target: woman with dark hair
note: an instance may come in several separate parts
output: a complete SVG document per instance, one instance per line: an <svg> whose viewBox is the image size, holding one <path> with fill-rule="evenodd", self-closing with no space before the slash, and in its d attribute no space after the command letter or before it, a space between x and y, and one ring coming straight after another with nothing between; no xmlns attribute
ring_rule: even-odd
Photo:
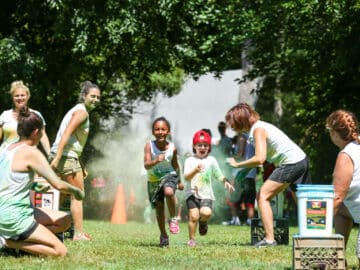
<svg viewBox="0 0 360 270"><path fill-rule="evenodd" d="M100 88L95 84L89 81L86 81L80 84L80 92L79 103L67 112L60 125L55 141L52 146L50 157L51 165L60 176L64 180L77 187L83 190L84 188L84 179L87 175L85 168L81 164L80 159L83 149L86 143L89 132L90 123L89 118L89 112L93 110L100 103ZM73 240L91 240L91 237L87 234L83 232L83 202L71 198L71 212L74 223L75 234L74 235Z"/></svg>
<svg viewBox="0 0 360 270"><path fill-rule="evenodd" d="M344 236L346 246L354 222L360 225L360 147L359 128L358 121L355 115L351 112L343 110L337 110L330 114L326 120L326 128L328 129L332 142L339 147L340 151L337 157L333 175L333 182L335 194L334 203L334 220L335 232ZM358 237L356 253L360 264L360 233Z"/></svg>
<svg viewBox="0 0 360 270"><path fill-rule="evenodd" d="M234 167L257 167L263 165L266 161L274 164L276 168L264 183L257 196L258 204L265 232L265 238L254 245L257 247L272 246L278 245L274 239L273 216L270 200L289 186L294 193L296 190L296 185L301 184L310 183L309 166L306 155L301 148L290 139L283 131L271 124L260 120L260 115L246 103L240 103L229 110L225 117L228 124L236 133L249 133L248 141L255 147L255 155L249 159L238 162L234 159L229 159L229 164Z"/></svg>
<svg viewBox="0 0 360 270"><path fill-rule="evenodd" d="M21 140L6 147L0 154L0 178L1 182L0 189L0 249L5 247L15 249L19 249L32 254L52 256L66 256L67 250L62 242L48 229L44 225L40 224L35 220L34 211L30 203L30 189L33 188L39 191L46 191L50 186L37 183L33 181L34 175L36 173L43 176L53 187L64 193L71 194L78 200L84 199L84 192L80 189L69 184L59 179L49 165L45 157L36 147L39 143L43 134L43 121L36 113L32 112L26 107L22 107L19 111L17 132Z"/></svg>

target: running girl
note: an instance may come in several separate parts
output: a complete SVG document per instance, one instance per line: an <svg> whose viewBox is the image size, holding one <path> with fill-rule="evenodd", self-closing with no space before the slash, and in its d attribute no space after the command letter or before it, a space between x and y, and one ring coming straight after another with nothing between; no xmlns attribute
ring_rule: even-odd
<svg viewBox="0 0 360 270"><path fill-rule="evenodd" d="M170 123L165 117L160 117L155 119L152 125L152 133L155 139L146 143L144 150L144 166L147 171L148 179L148 189L149 199L152 205L152 207L156 209L156 216L160 233L160 246L164 247L169 245L169 240L165 225L165 216L164 197L166 200L170 216L169 223L169 229L172 234L176 234L179 233L179 228L178 221L175 214L176 200L175 194L177 186L181 191L183 188L178 175L179 167L177 157L177 151L175 145L167 140L170 133Z"/></svg>

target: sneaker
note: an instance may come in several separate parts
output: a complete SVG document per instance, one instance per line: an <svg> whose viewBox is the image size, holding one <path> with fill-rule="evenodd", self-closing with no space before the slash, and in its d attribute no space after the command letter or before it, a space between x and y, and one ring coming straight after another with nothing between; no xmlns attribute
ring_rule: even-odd
<svg viewBox="0 0 360 270"><path fill-rule="evenodd" d="M268 241L264 238L264 239L260 241L255 244L255 247L259 248L272 246L276 246L277 244L278 243L274 240L270 242Z"/></svg>
<svg viewBox="0 0 360 270"><path fill-rule="evenodd" d="M160 235L160 247L165 247L169 246L169 239L167 235Z"/></svg>
<svg viewBox="0 0 360 270"><path fill-rule="evenodd" d="M224 221L223 220L222 225L233 225L231 223L233 222L231 221Z"/></svg>
<svg viewBox="0 0 360 270"><path fill-rule="evenodd" d="M172 218L170 219L169 220L169 229L172 234L178 234L180 231L178 223L178 220L176 218Z"/></svg>
<svg viewBox="0 0 360 270"><path fill-rule="evenodd" d="M73 238L73 241L90 241L92 239L90 235L86 233L78 233L80 234L75 234Z"/></svg>
<svg viewBox="0 0 360 270"><path fill-rule="evenodd" d="M199 224L199 234L202 236L206 235L208 230L208 226L207 222L204 222L200 221Z"/></svg>
<svg viewBox="0 0 360 270"><path fill-rule="evenodd" d="M196 245L196 241L194 239L190 239L187 244L189 248L190 247L195 247Z"/></svg>
<svg viewBox="0 0 360 270"><path fill-rule="evenodd" d="M241 226L240 220L239 219L235 219L237 220L232 221L231 225L237 226Z"/></svg>

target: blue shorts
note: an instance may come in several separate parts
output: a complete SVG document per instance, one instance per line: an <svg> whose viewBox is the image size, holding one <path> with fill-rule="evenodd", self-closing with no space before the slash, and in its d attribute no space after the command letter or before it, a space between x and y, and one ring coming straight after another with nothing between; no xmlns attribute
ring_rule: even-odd
<svg viewBox="0 0 360 270"><path fill-rule="evenodd" d="M307 158L303 159L303 160L293 164L285 164L275 168L275 169L268 178L269 179L276 182L281 183L289 183L292 191L296 192L297 188L295 187L299 184L311 184L311 179L309 171L309 163Z"/></svg>

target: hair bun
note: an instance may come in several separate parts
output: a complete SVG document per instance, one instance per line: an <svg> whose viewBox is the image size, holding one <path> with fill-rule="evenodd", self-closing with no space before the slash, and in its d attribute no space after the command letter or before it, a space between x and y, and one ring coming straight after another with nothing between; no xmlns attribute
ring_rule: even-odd
<svg viewBox="0 0 360 270"><path fill-rule="evenodd" d="M28 117L30 115L30 111L28 107L26 106L21 106L19 109L19 116L22 117Z"/></svg>

